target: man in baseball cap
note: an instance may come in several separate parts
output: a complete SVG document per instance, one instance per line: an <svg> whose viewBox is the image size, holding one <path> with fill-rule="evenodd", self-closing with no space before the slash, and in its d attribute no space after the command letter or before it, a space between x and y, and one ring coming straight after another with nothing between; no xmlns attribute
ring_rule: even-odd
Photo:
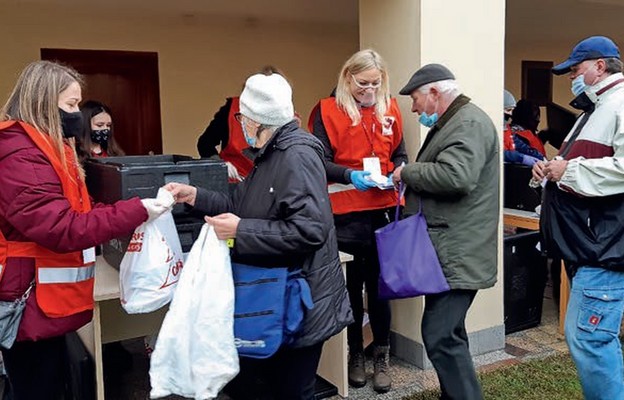
<svg viewBox="0 0 624 400"><path fill-rule="evenodd" d="M620 54L617 45L610 39L604 36L592 36L581 41L574 47L568 59L552 68L552 72L556 75L561 75L570 72L571 67L575 66L586 60L592 60L604 58L613 58L620 59Z"/></svg>
<svg viewBox="0 0 624 400"><path fill-rule="evenodd" d="M583 40L574 47L568 59L553 68L552 72L557 75L567 74L572 82L572 91L577 98L583 94L595 105L582 114L565 139L557 157L547 162L539 161L533 167L533 181L538 184L545 182L540 219L540 228L542 235L542 248L550 257L564 259L568 277L572 279L571 290L565 320L565 336L586 399L622 399L624 392L624 372L619 334L624 308L624 227L620 216L624 215L624 183L622 167L624 135L621 116L624 109L624 79L618 48L612 40L603 36L594 36Z"/></svg>

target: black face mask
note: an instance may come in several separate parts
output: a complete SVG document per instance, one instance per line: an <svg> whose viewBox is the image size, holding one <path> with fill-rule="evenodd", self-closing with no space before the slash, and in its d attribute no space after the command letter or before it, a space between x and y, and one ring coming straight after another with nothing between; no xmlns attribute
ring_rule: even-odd
<svg viewBox="0 0 624 400"><path fill-rule="evenodd" d="M63 137L68 138L79 137L82 131L83 127L83 117L81 112L77 112L69 113L59 108L61 120L61 124L63 133Z"/></svg>
<svg viewBox="0 0 624 400"><path fill-rule="evenodd" d="M504 113L504 121L507 121L511 119L512 118L512 114L510 113Z"/></svg>
<svg viewBox="0 0 624 400"><path fill-rule="evenodd" d="M108 141L110 137L110 133L111 133L110 129L103 129L99 130L92 130L91 133L91 141L98 144L103 145L107 144Z"/></svg>

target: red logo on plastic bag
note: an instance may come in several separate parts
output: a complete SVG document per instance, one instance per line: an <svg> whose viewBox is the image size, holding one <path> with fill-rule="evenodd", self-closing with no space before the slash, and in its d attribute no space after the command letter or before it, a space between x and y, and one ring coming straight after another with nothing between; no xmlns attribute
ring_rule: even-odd
<svg viewBox="0 0 624 400"><path fill-rule="evenodd" d="M595 315L591 315L589 319L589 324L593 325L597 325L599 323L600 319L601 318Z"/></svg>
<svg viewBox="0 0 624 400"><path fill-rule="evenodd" d="M126 251L129 252L140 252L142 251L144 236L144 232L136 232L132 234L132 236L130 242Z"/></svg>
<svg viewBox="0 0 624 400"><path fill-rule="evenodd" d="M170 265L165 281L159 289L162 289L177 283L178 282L180 273L183 268L183 263L182 259L178 260L174 263L174 256L172 253L170 248L168 246L168 253L166 261ZM163 242L166 239L163 237Z"/></svg>

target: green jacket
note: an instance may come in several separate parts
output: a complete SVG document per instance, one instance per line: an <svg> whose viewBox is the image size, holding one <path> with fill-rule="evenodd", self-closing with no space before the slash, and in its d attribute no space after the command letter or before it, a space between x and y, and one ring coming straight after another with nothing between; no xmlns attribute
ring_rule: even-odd
<svg viewBox="0 0 624 400"><path fill-rule="evenodd" d="M447 280L452 289L481 289L493 286L497 279L497 238L499 215L499 142L497 132L490 118L464 95L459 95L429 132L415 163L406 165L400 175L407 187L405 214L410 215L417 213L422 198L422 210L427 222L429 233Z"/></svg>

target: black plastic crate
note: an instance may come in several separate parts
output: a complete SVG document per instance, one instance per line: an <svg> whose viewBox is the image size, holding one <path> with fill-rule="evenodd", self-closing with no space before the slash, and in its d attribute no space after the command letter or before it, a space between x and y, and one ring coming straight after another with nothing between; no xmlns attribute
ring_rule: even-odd
<svg viewBox="0 0 624 400"><path fill-rule="evenodd" d="M194 159L190 156L176 155L155 155L153 156L127 156L96 158L90 159L85 163L86 181L89 192L95 201L107 204L137 196L141 198L155 197L159 188L168 183L175 182L189 184L207 189L228 193L228 183L227 166L223 162L207 159ZM189 216L190 214L183 204L179 204L173 207L173 216Z"/></svg>
<svg viewBox="0 0 624 400"><path fill-rule="evenodd" d="M503 206L507 208L518 209L528 211L534 211L537 206L541 203L541 188L531 188L529 185L532 175L532 168L521 164L504 163L504 181Z"/></svg>
<svg viewBox="0 0 624 400"><path fill-rule="evenodd" d="M137 196L141 198L155 197L159 188L169 182L180 182L228 194L227 166L223 162L206 159L194 159L188 156L178 155L156 155L154 156L126 156L89 159L85 165L86 179L89 192L95 201L107 204ZM195 214L182 204L174 205L172 212L180 238L183 251L188 252L198 235L204 222L201 216ZM113 267L118 268L130 240L130 235L112 240L102 245L102 253L107 262Z"/></svg>
<svg viewBox="0 0 624 400"><path fill-rule="evenodd" d="M504 237L504 302L505 330L506 334L524 330L539 325L541 320L544 291L547 278L547 260L536 247L539 241L539 232L526 232Z"/></svg>

